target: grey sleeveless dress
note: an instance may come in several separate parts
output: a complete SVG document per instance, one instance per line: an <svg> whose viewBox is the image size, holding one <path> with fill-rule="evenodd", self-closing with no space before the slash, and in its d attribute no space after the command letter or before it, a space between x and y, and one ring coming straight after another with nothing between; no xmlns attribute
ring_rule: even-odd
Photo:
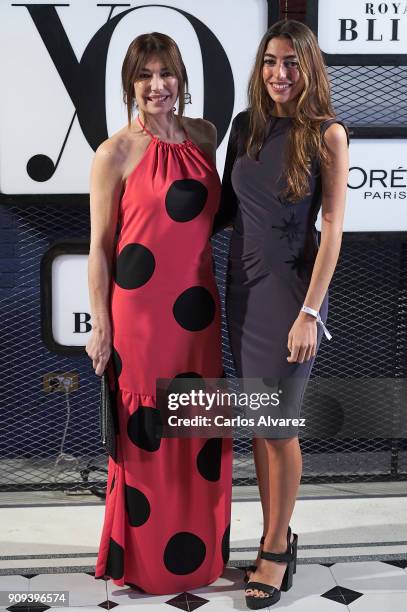
<svg viewBox="0 0 407 612"><path fill-rule="evenodd" d="M295 419L299 417L302 400L315 359L302 363L288 363L288 334L304 302L318 249L318 236L315 223L321 204L321 181L318 162L312 164L310 180L310 195L295 203L288 202L281 194L285 185L283 179L287 138L293 119L272 117L267 126L266 138L257 161L250 158L244 152L243 143L248 124L248 111L238 114L233 123L228 148L223 184L222 204L218 219L218 228L233 220L234 224L231 240L228 266L226 304L229 337L237 378L261 379L261 385L279 390L280 402L272 415L286 419ZM298 435L298 426L269 427L259 435L269 438L286 438ZM328 295L326 295L320 309L322 320L326 322L328 311ZM331 119L321 125L323 131L337 119ZM321 341L322 329L318 324L318 347ZM256 384L254 389L262 391Z"/></svg>

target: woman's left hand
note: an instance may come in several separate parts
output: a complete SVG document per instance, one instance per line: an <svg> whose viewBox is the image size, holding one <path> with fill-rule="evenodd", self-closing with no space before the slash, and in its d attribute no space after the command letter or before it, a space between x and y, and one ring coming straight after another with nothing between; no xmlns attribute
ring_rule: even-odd
<svg viewBox="0 0 407 612"><path fill-rule="evenodd" d="M286 358L289 363L303 363L316 355L317 341L317 323L315 317L304 312L300 312L291 329L288 335L288 342L287 346L290 352L290 356Z"/></svg>

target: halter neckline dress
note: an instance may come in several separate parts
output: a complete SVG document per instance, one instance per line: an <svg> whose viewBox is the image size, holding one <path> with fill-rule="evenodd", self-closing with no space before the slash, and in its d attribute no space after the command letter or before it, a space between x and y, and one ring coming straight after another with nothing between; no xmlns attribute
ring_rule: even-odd
<svg viewBox="0 0 407 612"><path fill-rule="evenodd" d="M153 432L159 416L156 400L156 379L181 377L220 377L223 371L221 355L220 302L214 275L210 239L214 217L219 207L220 183L214 164L188 137L181 143L171 143L160 140L144 129L152 138L140 162L128 177L119 207L117 244L115 250L111 289L111 315L113 335L113 363L117 382L116 404L118 427L116 460L109 458L105 516L95 574L95 578L111 578L117 586L130 585L152 594L167 594L185 591L211 583L222 574L229 553L232 453L231 439L173 438L156 438Z"/></svg>

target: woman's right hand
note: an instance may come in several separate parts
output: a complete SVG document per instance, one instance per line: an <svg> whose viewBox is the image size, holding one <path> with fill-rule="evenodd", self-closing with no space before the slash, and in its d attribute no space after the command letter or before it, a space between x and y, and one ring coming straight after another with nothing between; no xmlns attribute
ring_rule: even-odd
<svg viewBox="0 0 407 612"><path fill-rule="evenodd" d="M95 370L95 375L101 376L105 370L111 354L111 334L110 330L97 329L93 329L88 342L86 345L86 352L92 361L92 365Z"/></svg>

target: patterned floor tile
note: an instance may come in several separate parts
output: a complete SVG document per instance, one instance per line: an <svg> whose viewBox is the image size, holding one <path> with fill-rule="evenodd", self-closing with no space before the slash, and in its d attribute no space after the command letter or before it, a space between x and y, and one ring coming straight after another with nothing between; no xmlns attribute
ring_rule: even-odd
<svg viewBox="0 0 407 612"><path fill-rule="evenodd" d="M114 608L119 605L119 604L107 599L107 600L98 604L99 607L104 609L105 610L110 610Z"/></svg>
<svg viewBox="0 0 407 612"><path fill-rule="evenodd" d="M208 603L208 600L197 595L193 593L184 592L168 600L164 603L174 608L188 612L192 612L197 609Z"/></svg>
<svg viewBox="0 0 407 612"><path fill-rule="evenodd" d="M405 593L407 609L407 573L401 568L386 564L379 561L371 561L369 562L359 562L337 563L330 569L338 585L362 593L370 593L391 592L400 591Z"/></svg>
<svg viewBox="0 0 407 612"><path fill-rule="evenodd" d="M271 608L266 608L266 611L272 610L272 612L284 611L289 612L348 612L347 607L337 602L326 599L315 595L302 597L298 595L292 599L288 599L288 593L282 593L280 601ZM244 596L232 598L228 601L220 601L215 604L210 603L202 608L202 612L247 612Z"/></svg>
<svg viewBox="0 0 407 612"><path fill-rule="evenodd" d="M390 593L367 594L358 600L350 604L349 607L350 612L405 612L407 608L407 597L405 593L397 592L388 592Z"/></svg>
<svg viewBox="0 0 407 612"><path fill-rule="evenodd" d="M0 591L15 590L29 590L29 579L23 576L17 575L11 575L9 576L0 576Z"/></svg>
<svg viewBox="0 0 407 612"><path fill-rule="evenodd" d="M0 602L0 611L3 612L9 606L14 604L10 599L7 599L7 593L14 591L28 591L30 582L29 578L19 575L11 575L9 576L0 576L0 591L3 592L2 599Z"/></svg>
<svg viewBox="0 0 407 612"><path fill-rule="evenodd" d="M44 574L38 575L30 580L30 590L49 591L69 591L69 603L70 607L83 606L96 606L107 599L105 582L101 580L97 580L85 573L62 573L58 574Z"/></svg>
<svg viewBox="0 0 407 612"><path fill-rule="evenodd" d="M227 568L222 576L210 585L190 592L171 595L152 596L130 587L118 587L111 581L96 581L91 574L51 574L35 575L31 579L20 576L0 576L0 590L66 590L70 592L70 612L103 612L109 609L119 612L124 608L131 612L169 612L178 610L206 612L242 612L247 610L244 594L243 572L237 568ZM403 562L372 562L298 565L293 588L282 594L280 602L273 607L273 612L283 608L290 612L371 612L405 612L407 608L407 573ZM51 607L43 612L62 612L61 608ZM4 612L5 606L0 611Z"/></svg>
<svg viewBox="0 0 407 612"><path fill-rule="evenodd" d="M404 569L406 569L407 567L407 560L396 560L394 561L384 561L384 563L392 566L397 567Z"/></svg>
<svg viewBox="0 0 407 612"><path fill-rule="evenodd" d="M225 593L234 592L239 592L243 587L243 573L239 568L227 567L222 576L209 585L196 589L193 592L201 597L211 600L217 599Z"/></svg>
<svg viewBox="0 0 407 612"><path fill-rule="evenodd" d="M336 584L330 569L322 566L318 564L314 565L309 564L307 565L301 565L297 566L297 571L294 577L294 583L292 589L284 594L286 602L291 604L300 599L306 599L313 596L320 597L322 593L326 592L335 587Z"/></svg>
<svg viewBox="0 0 407 612"><path fill-rule="evenodd" d="M270 609L274 612L278 610L286 610L290 612L348 612L347 606L335 601L324 598L315 595L306 597L299 597L291 603L288 603L286 597L286 593L283 593L280 601L277 605Z"/></svg>
<svg viewBox="0 0 407 612"><path fill-rule="evenodd" d="M80 612L103 612L103 611L100 607L96 606L73 606L75 607L64 608L60 608L54 607L49 609L47 612L64 612L64 610L67 612ZM150 611L153 612L153 610Z"/></svg>
<svg viewBox="0 0 407 612"><path fill-rule="evenodd" d="M23 574L22 576L25 578L30 580L31 579L38 575L39 574Z"/></svg>
<svg viewBox="0 0 407 612"><path fill-rule="evenodd" d="M359 592L351 590L341 586L336 586L325 593L321 594L321 598L322 597L335 602L342 604L346 606L354 601L359 598L363 596L363 594Z"/></svg>
<svg viewBox="0 0 407 612"><path fill-rule="evenodd" d="M336 602L321 598L321 594L336 586L329 568L318 565L298 565L293 588L282 596L282 603L277 606L287 606L291 609L306 612L313 610L322 612L334 610L338 612L343 612L343 606ZM207 612L241 610L247 610L244 594L243 572L236 568L226 568L224 574L211 585L193 590L190 596L196 596L195 603L200 605L195 608ZM137 606L137 612L150 609L154 603L154 612L164 609L168 612L176 606L166 602L181 596L165 597L154 597L126 587L117 587L112 583L108 581L109 600L124 606ZM181 605L178 609L189 609L181 606L186 603L182 598L177 600Z"/></svg>
<svg viewBox="0 0 407 612"><path fill-rule="evenodd" d="M171 612L171 608L165 604L166 601L171 598L171 595L166 595L154 596L144 593L139 590L127 586L121 587L115 585L112 581L107 581L108 599L114 603L119 604L120 608L116 608L116 612L125 608L131 610L136 606L137 612L144 610L150 610L150 612L155 612L155 607L157 607L157 611L162 605L167 612ZM154 605L154 609L150 608L153 603Z"/></svg>
<svg viewBox="0 0 407 612"><path fill-rule="evenodd" d="M10 606L5 609L9 612L45 612L50 609L50 606L34 602L29 605L21 605L21 603Z"/></svg>

